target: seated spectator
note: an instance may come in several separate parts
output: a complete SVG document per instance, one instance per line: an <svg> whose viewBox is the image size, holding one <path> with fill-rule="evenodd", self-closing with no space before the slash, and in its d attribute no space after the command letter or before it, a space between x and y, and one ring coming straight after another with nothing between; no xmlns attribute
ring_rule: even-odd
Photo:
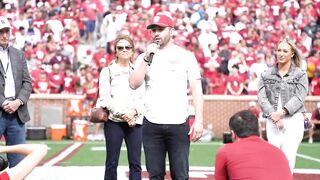
<svg viewBox="0 0 320 180"><path fill-rule="evenodd" d="M70 66L67 66L64 73L65 73L63 79L64 82L63 87L62 93L67 94L75 94L76 91L75 86L77 78L75 76Z"/></svg>
<svg viewBox="0 0 320 180"><path fill-rule="evenodd" d="M223 95L227 94L227 75L225 75L222 71L221 67L217 67L219 68L216 68L216 75L215 75L210 78L211 94L219 95Z"/></svg>
<svg viewBox="0 0 320 180"><path fill-rule="evenodd" d="M320 70L317 70L314 74L314 76L311 81L310 84L310 94L314 96L319 96L320 94Z"/></svg>
<svg viewBox="0 0 320 180"><path fill-rule="evenodd" d="M33 92L36 94L49 94L50 92L50 87L49 80L47 74L44 70L41 70L38 79L37 77L33 83Z"/></svg>
<svg viewBox="0 0 320 180"><path fill-rule="evenodd" d="M58 64L54 64L52 67L52 73L51 71L48 75L50 86L50 90L51 94L56 94L61 92L63 87L64 81L64 74L62 70L61 71L61 66Z"/></svg>
<svg viewBox="0 0 320 180"><path fill-rule="evenodd" d="M20 26L18 31L14 33L15 38L14 43L14 47L16 47L18 49L22 50L24 48L27 38L26 31L24 27L22 26Z"/></svg>
<svg viewBox="0 0 320 180"><path fill-rule="evenodd" d="M260 79L261 73L268 69L268 65L266 63L265 59L265 55L260 53L257 56L257 61L252 64L249 69L249 73L255 73L257 78Z"/></svg>
<svg viewBox="0 0 320 180"><path fill-rule="evenodd" d="M259 127L257 118L248 110L244 110L239 112L238 112L231 117L229 121L229 125L233 142L234 143L226 144L219 148L216 155L215 168L215 180L240 179L279 180L292 180L292 177L287 158L281 150L265 141L259 138Z"/></svg>
<svg viewBox="0 0 320 180"><path fill-rule="evenodd" d="M244 86L244 79L240 76L239 75L239 66L237 65L233 65L231 74L230 75L227 81L227 86L228 94L233 95L239 95L243 94Z"/></svg>
<svg viewBox="0 0 320 180"><path fill-rule="evenodd" d="M93 106L94 100L95 100L98 89L98 84L94 79L94 77L92 73L91 72L87 72L85 76L85 81L83 85L85 97L84 104L85 105L84 109L87 113Z"/></svg>
<svg viewBox="0 0 320 180"><path fill-rule="evenodd" d="M251 76L247 79L246 79L244 84L245 84L246 91L248 92L248 95L257 95L257 93L258 91L260 78L257 77L256 73L253 72L253 73L248 74Z"/></svg>
<svg viewBox="0 0 320 180"><path fill-rule="evenodd" d="M312 128L309 129L309 138L308 142L311 143L313 143L313 138L314 130L317 130L315 129L319 130L320 128L320 102L317 103L317 107L312 113L311 119L312 121Z"/></svg>
<svg viewBox="0 0 320 180"><path fill-rule="evenodd" d="M10 168L7 167L6 169L0 172L0 179L7 180L11 180L24 179L37 165L43 158L47 153L47 146L42 144L18 144L20 145L0 146L0 153L16 153L26 155L25 158L14 167Z"/></svg>
<svg viewBox="0 0 320 180"><path fill-rule="evenodd" d="M34 52L31 52L35 55L35 59L37 63L37 64L41 64L45 62L46 60L47 51L43 43L41 42L37 42L35 46L32 51Z"/></svg>
<svg viewBox="0 0 320 180"><path fill-rule="evenodd" d="M55 55L49 60L49 64L53 65L55 64L59 64L63 67L65 67L67 65L71 65L71 62L68 56L65 55L61 52L63 51L62 47L57 47L57 51Z"/></svg>
<svg viewBox="0 0 320 180"><path fill-rule="evenodd" d="M105 58L106 54L105 44L101 43L98 47L98 48L93 54L92 59L93 63L92 61L91 64L95 64L93 65L99 68L101 68L100 65L100 59Z"/></svg>

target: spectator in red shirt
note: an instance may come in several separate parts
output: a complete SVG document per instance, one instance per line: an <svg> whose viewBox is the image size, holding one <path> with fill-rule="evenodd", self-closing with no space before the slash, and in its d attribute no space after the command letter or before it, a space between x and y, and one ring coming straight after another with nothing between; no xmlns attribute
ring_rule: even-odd
<svg viewBox="0 0 320 180"><path fill-rule="evenodd" d="M216 70L217 74L211 78L211 84L210 82L211 88L211 94L222 95L228 94L227 93L227 77L222 71L221 67L217 67Z"/></svg>
<svg viewBox="0 0 320 180"><path fill-rule="evenodd" d="M99 65L98 72L99 72L105 67L108 65L107 62L108 61L104 58L101 58L99 61Z"/></svg>
<svg viewBox="0 0 320 180"><path fill-rule="evenodd" d="M38 28L42 36L43 36L45 31L46 25L45 19L42 11L37 10L35 13L35 19L33 21L33 25L37 28Z"/></svg>
<svg viewBox="0 0 320 180"><path fill-rule="evenodd" d="M320 94L320 70L317 70L314 74L314 76L311 81L310 86L310 91L311 95L315 96L319 96Z"/></svg>
<svg viewBox="0 0 320 180"><path fill-rule="evenodd" d="M33 86L33 92L37 94L49 94L50 92L50 87L49 80L47 76L47 73L43 70L42 69L39 75L39 78L36 79Z"/></svg>
<svg viewBox="0 0 320 180"><path fill-rule="evenodd" d="M60 93L62 90L62 89L64 82L64 77L63 73L59 64L54 64L52 67L52 73L51 71L48 75L50 86L51 95L52 94Z"/></svg>
<svg viewBox="0 0 320 180"><path fill-rule="evenodd" d="M43 43L39 41L38 43L37 41L37 43L33 49L33 54L35 55L35 59L38 64L41 64L46 61L46 57L47 53L46 48L45 48Z"/></svg>
<svg viewBox="0 0 320 180"><path fill-rule="evenodd" d="M313 143L313 138L314 130L316 129L320 129L320 101L319 103L318 101L317 106L315 110L313 110L311 118L312 122L312 126L313 124L312 128L309 129L309 138L308 142L311 143Z"/></svg>
<svg viewBox="0 0 320 180"><path fill-rule="evenodd" d="M92 59L93 62L94 60L93 64L98 68L102 68L100 66L100 61L103 57L104 59L106 55L106 51L105 47L106 48L104 43L102 43L98 46L98 50L97 48L96 52L94 52Z"/></svg>
<svg viewBox="0 0 320 180"><path fill-rule="evenodd" d="M76 87L76 77L75 77L73 72L70 66L67 66L65 69L65 74L63 79L64 83L63 85L63 89L62 93L69 94L75 94L76 92L75 85Z"/></svg>
<svg viewBox="0 0 320 180"><path fill-rule="evenodd" d="M233 95L239 95L243 94L244 86L244 81L242 77L240 76L239 75L239 66L237 65L233 65L232 67L232 71L230 76L229 77L227 82L227 86L228 94Z"/></svg>
<svg viewBox="0 0 320 180"><path fill-rule="evenodd" d="M84 2L83 0L81 5L84 9L85 16L88 18L86 22L85 21L86 34L86 38L87 42L92 42L93 38L93 34L95 30L96 20L96 16L98 13L97 8L95 2L90 1L86 0Z"/></svg>
<svg viewBox="0 0 320 180"><path fill-rule="evenodd" d="M93 105L94 100L95 100L98 89L98 84L95 80L94 82L94 77L92 73L91 72L87 72L85 76L85 81L83 85L84 90L86 97L84 104L86 104L85 107L86 108L87 108L86 112L88 112Z"/></svg>
<svg viewBox="0 0 320 180"><path fill-rule="evenodd" d="M215 166L215 180L240 179L279 180L292 180L292 177L287 158L281 150L265 141L259 138L259 132L258 119L248 110L244 110L239 112L238 112L231 117L229 121L229 125L231 132L233 143L226 144L219 148L216 155Z"/></svg>
<svg viewBox="0 0 320 180"><path fill-rule="evenodd" d="M85 22L87 21L87 17L85 16L84 9L82 8L78 8L80 9L76 9L75 15L74 17L77 22L80 36L82 38L84 38L86 34Z"/></svg>

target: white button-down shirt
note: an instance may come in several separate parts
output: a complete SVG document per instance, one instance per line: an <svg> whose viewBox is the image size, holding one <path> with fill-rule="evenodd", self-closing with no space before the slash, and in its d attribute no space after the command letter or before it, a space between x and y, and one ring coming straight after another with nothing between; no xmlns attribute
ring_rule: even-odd
<svg viewBox="0 0 320 180"><path fill-rule="evenodd" d="M5 97L15 97L15 86L13 74L11 66L10 58L8 52L8 48L4 49L1 46L0 49L0 54L1 64L4 70L4 74L3 74L5 78L5 89L4 93Z"/></svg>

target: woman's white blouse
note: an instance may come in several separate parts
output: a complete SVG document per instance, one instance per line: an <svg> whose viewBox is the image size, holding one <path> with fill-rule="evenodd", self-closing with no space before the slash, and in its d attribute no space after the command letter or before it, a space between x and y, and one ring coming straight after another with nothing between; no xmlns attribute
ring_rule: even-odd
<svg viewBox="0 0 320 180"><path fill-rule="evenodd" d="M133 69L131 64L126 67L121 66L116 63L113 63L107 67L105 67L101 70L99 80L99 97L97 101L96 107L106 107L110 112L109 119L117 122L121 122L125 121L120 118L120 115L132 109L137 110L138 114L136 121L137 124L142 124L144 108L143 98L144 94L144 85L140 86L141 87L133 91L129 86L129 76ZM111 78L109 77L111 72Z"/></svg>

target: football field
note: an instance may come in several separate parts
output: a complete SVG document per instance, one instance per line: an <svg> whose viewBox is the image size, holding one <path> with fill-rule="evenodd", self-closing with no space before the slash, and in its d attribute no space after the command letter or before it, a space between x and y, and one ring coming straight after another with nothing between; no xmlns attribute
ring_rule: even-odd
<svg viewBox="0 0 320 180"><path fill-rule="evenodd" d="M52 180L55 179L75 179L79 180L92 179L103 179L104 171L105 152L104 141L93 141L81 142L65 140L66 141L28 141L28 143L43 143L47 144L49 148L48 153L43 162L28 176L27 180L40 179ZM207 143L192 143L190 150L190 179L213 179L214 171L214 163L216 151L222 144L219 140ZM294 175L294 179L297 180L320 179L320 142L310 144L303 142L300 146ZM118 180L127 179L128 171L126 151L125 145L121 150L121 154L119 162L118 175ZM144 179L148 178L144 164L144 157L142 152L143 177Z"/></svg>

